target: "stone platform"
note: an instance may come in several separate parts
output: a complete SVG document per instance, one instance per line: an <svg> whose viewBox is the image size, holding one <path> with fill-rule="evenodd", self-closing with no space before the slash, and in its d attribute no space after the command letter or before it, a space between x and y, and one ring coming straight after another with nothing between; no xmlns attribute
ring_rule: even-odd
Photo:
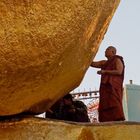
<svg viewBox="0 0 140 140"><path fill-rule="evenodd" d="M39 118L22 118L20 119L13 119L0 122L0 140L140 140L140 123L136 122L122 122L102 123L97 123L93 124L89 123L82 123L66 122L55 120L51 120Z"/></svg>

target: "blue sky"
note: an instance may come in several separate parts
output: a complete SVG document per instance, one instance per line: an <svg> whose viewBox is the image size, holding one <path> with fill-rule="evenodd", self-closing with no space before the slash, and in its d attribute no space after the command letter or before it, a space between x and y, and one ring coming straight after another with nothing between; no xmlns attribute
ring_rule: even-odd
<svg viewBox="0 0 140 140"><path fill-rule="evenodd" d="M135 84L140 85L140 35L140 8L140 0L121 0L120 4L115 13L109 27L107 32L105 35L104 39L101 44L98 52L94 60L98 60L105 59L104 54L105 49L110 45L112 45L117 48L117 54L123 56L125 63L126 68L125 69L125 77L124 84L128 84L129 80L133 80L134 85ZM74 90L75 92L93 90L98 90L100 82L100 76L96 74L96 73L98 69L89 67L89 68L84 77L84 78L79 87Z"/></svg>

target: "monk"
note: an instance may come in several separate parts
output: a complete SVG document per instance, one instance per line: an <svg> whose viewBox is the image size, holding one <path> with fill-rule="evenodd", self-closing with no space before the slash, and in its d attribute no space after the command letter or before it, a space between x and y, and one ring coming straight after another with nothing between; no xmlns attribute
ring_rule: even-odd
<svg viewBox="0 0 140 140"><path fill-rule="evenodd" d="M99 110L99 122L116 121L121 121L125 120L122 103L123 93L123 89L124 71L125 65L122 57L118 55L116 55L116 48L112 46L110 46L106 49L105 54L105 58L106 56L107 60L103 60L94 62L94 60L91 64L91 66L97 68L101 68L101 70L97 71L97 74L101 75L101 79L99 93L100 93Z"/></svg>

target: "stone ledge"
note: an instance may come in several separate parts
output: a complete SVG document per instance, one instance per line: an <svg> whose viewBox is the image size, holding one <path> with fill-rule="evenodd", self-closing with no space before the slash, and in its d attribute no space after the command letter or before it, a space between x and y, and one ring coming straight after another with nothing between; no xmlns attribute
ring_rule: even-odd
<svg viewBox="0 0 140 140"><path fill-rule="evenodd" d="M97 123L93 124L89 123L84 123L66 122L62 121L45 119L39 118L23 118L19 119L13 119L5 121L1 121L0 124L0 134L0 140L140 140L140 122L117 122Z"/></svg>

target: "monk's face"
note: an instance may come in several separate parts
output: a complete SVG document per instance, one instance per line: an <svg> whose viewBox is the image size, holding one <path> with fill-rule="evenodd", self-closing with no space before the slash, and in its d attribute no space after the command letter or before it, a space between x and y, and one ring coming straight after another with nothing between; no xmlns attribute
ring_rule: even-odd
<svg viewBox="0 0 140 140"><path fill-rule="evenodd" d="M108 47L105 52L105 56L108 58L110 58L116 54L116 49L113 47Z"/></svg>

